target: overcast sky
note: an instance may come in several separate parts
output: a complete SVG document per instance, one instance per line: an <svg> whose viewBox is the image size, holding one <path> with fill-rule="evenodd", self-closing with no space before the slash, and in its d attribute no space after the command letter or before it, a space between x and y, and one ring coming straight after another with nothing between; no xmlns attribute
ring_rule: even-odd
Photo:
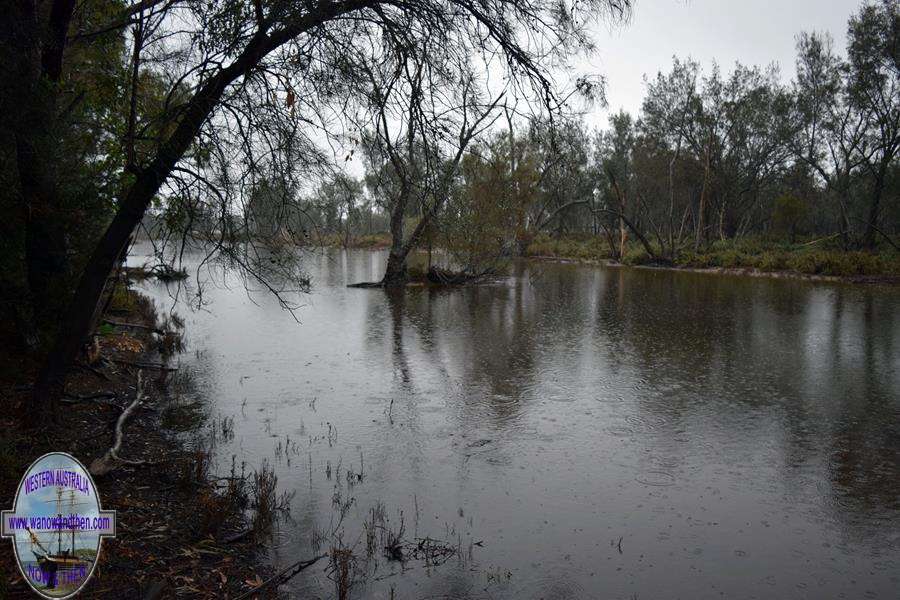
<svg viewBox="0 0 900 600"><path fill-rule="evenodd" d="M607 79L607 96L610 110L625 109L635 114L639 111L645 88L643 78L645 74L652 78L659 71L670 70L673 55L695 58L706 70L714 59L726 73L736 61L749 65L765 65L776 62L780 65L783 79L787 81L794 77L795 36L802 31L828 31L834 37L836 50L844 55L847 19L862 3L857 0L636 0L631 23L611 30L607 25L597 25L595 38L599 52L588 62L581 62L580 68L603 74ZM605 126L609 111L597 108L587 119L593 124Z"/></svg>

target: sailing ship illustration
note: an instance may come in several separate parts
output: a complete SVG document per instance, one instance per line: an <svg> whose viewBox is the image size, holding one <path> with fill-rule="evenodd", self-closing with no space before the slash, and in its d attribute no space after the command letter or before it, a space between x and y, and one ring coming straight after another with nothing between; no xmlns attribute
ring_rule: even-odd
<svg viewBox="0 0 900 600"><path fill-rule="evenodd" d="M91 561L75 552L79 549L76 545L76 528L73 526L66 529L59 527L55 533L56 553L52 552L53 540L49 541L45 546L31 529L26 528L31 540L31 550L37 562L42 574L42 579L48 589L56 589L59 584L59 575L60 571L71 573L74 580L64 583L77 583L90 569ZM59 519L63 519L64 514L73 514L76 503L74 497L74 491L70 490L69 501L64 503L62 499L63 490L58 487L56 501L56 514ZM64 548L64 530L65 532L65 541L69 546ZM64 508L69 513L63 513Z"/></svg>

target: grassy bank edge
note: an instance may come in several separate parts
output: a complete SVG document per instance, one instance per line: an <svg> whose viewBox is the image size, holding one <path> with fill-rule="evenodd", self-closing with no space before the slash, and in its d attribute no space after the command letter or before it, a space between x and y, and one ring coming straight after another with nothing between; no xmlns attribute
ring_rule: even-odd
<svg viewBox="0 0 900 600"><path fill-rule="evenodd" d="M598 238L552 238L542 235L527 248L528 258L541 259L566 260L594 264L673 270L699 273L799 279L815 281L900 284L900 255L893 250L883 249L877 253L858 251L845 251L836 247L833 240L801 240L794 243L758 238L717 241L698 251L682 250L671 263L662 263L651 257L641 245L630 242L621 261L614 261L605 240Z"/></svg>
<svg viewBox="0 0 900 600"><path fill-rule="evenodd" d="M900 284L900 253L884 244L877 253L861 251L845 251L838 247L836 237L817 239L799 239L793 243L778 239L748 238L715 241L698 251L682 250L671 263L662 263L649 256L643 246L633 241L627 244L625 255L621 260L615 260L610 253L607 241L600 236L571 236L553 237L540 234L527 248L525 257L530 259L568 261L586 264L662 269L709 274L780 278L830 282ZM320 237L318 245L324 247L343 247L355 249L384 249L390 247L390 234L383 233L347 238L334 235Z"/></svg>

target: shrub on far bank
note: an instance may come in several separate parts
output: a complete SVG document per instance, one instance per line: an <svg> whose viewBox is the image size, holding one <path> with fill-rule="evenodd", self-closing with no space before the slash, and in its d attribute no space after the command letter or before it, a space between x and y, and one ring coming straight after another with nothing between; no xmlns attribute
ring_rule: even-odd
<svg viewBox="0 0 900 600"><path fill-rule="evenodd" d="M567 237L556 238L542 233L535 237L526 250L526 255L533 257L548 257L600 261L611 257L606 240L599 236L590 236L585 238Z"/></svg>
<svg viewBox="0 0 900 600"><path fill-rule="evenodd" d="M794 255L788 259L788 268L802 273L844 276L895 275L900 274L900 258L896 257L892 259L885 256L862 252L811 251Z"/></svg>
<svg viewBox="0 0 900 600"><path fill-rule="evenodd" d="M695 253L691 251L683 251L675 262L680 266L696 268L753 268L766 272L787 271L813 275L840 276L844 277L885 275L894 276L900 275L900 256L886 253L874 254L868 252L814 249L787 245L766 246L757 242L753 252L747 252L747 245L737 244L733 247L726 247L718 242L705 252Z"/></svg>
<svg viewBox="0 0 900 600"><path fill-rule="evenodd" d="M810 240L792 244L783 239L762 237L749 237L740 239L716 240L696 252L691 249L682 249L674 261L676 266L690 268L749 268L767 272L784 271L812 275L851 277L858 276L900 276L900 254L889 248L884 248L878 253L841 250L838 239ZM603 260L611 257L606 239L601 236L593 236L585 238L565 237L557 239L543 234L536 237L527 250L527 256L546 256L579 260ZM622 262L629 265L649 264L653 262L642 245L633 240L628 243Z"/></svg>

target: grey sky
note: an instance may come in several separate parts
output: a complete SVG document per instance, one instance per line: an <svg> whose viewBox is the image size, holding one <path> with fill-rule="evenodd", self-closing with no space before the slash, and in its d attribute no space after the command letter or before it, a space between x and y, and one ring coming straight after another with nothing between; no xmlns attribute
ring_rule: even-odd
<svg viewBox="0 0 900 600"><path fill-rule="evenodd" d="M715 61L727 72L737 60L746 65L779 63L784 81L794 77L795 37L800 31L828 31L834 37L836 50L844 54L847 20L861 5L861 0L765 0L745 1L723 0L636 0L630 24L612 29L605 25L596 26L597 54L589 61L582 61L579 66L606 75L609 110L626 109L634 114L638 112L644 92L643 75L653 77L659 70L666 71L671 67L673 55L695 58L706 69ZM608 112L597 107L587 119L592 124L605 126Z"/></svg>

